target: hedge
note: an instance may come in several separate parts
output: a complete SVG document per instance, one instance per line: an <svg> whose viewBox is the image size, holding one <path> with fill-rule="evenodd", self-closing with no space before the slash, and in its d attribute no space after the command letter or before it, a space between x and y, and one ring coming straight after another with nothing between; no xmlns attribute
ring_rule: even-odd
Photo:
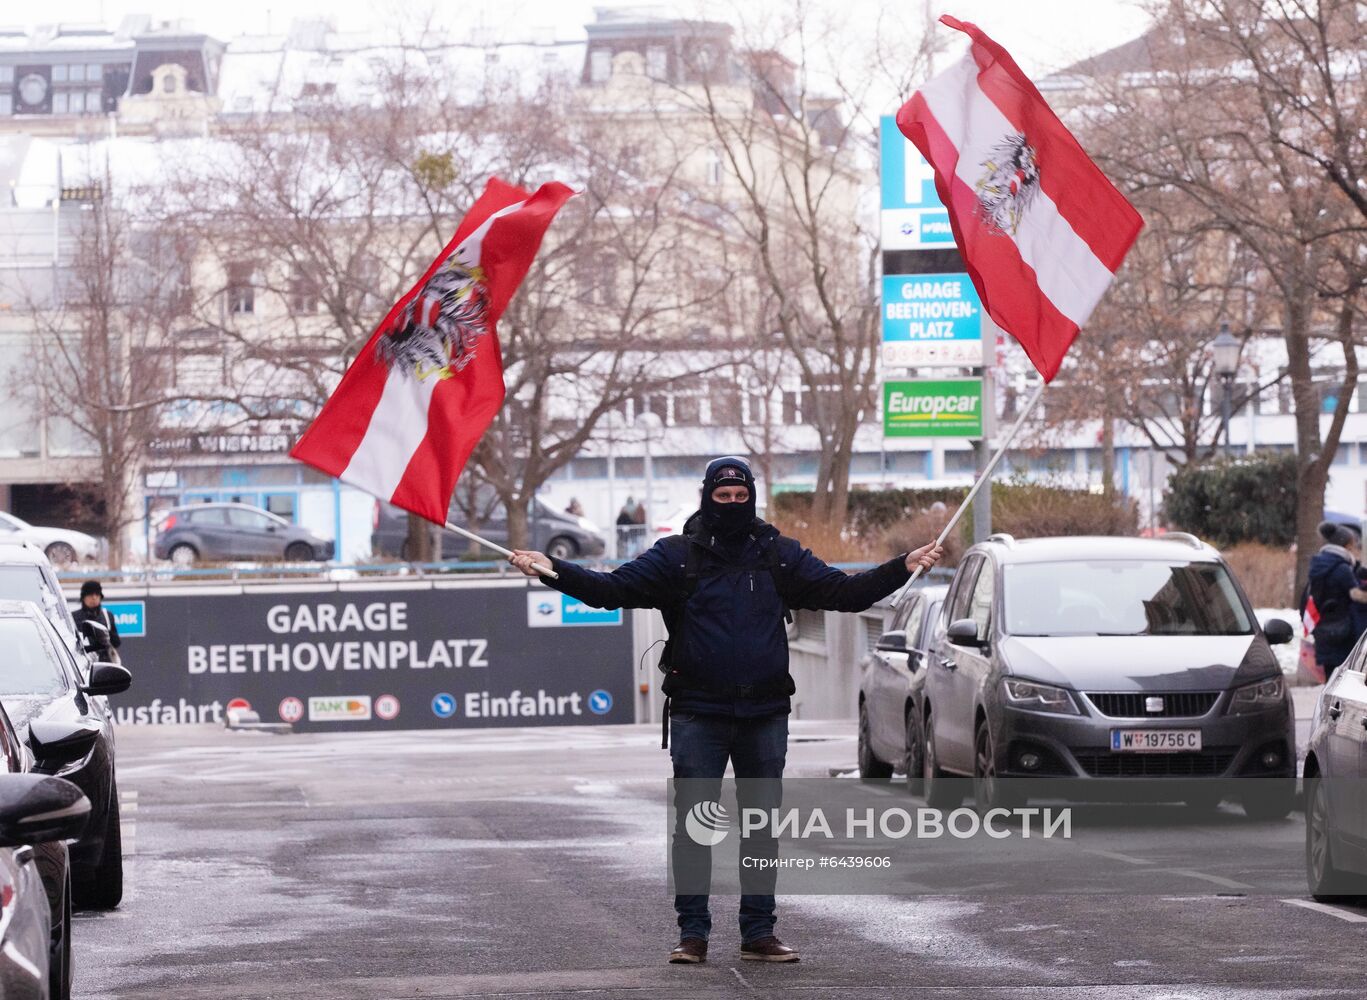
<svg viewBox="0 0 1367 1000"><path fill-rule="evenodd" d="M1247 542L1276 546L1288 546L1294 541L1298 480L1297 457L1291 453L1256 453L1250 456L1219 459L1208 463L1183 465L1170 475L1164 503L1165 520L1175 528L1192 533L1221 547Z"/></svg>

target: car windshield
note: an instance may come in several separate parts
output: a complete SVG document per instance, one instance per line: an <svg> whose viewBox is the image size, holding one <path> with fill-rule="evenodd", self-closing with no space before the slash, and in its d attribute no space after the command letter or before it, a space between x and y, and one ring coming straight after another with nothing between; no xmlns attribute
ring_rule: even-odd
<svg viewBox="0 0 1367 1000"><path fill-rule="evenodd" d="M1226 569L1216 562L1178 563L1151 561L1098 560L1082 562L1028 563L1005 567L1003 605L1007 633L1019 636L1111 635L1251 635L1253 625Z"/></svg>
<svg viewBox="0 0 1367 1000"><path fill-rule="evenodd" d="M5 652L0 657L0 696L13 695L54 695L65 691L65 681L54 651L44 639L38 621L21 617L0 618L0 648Z"/></svg>
<svg viewBox="0 0 1367 1000"><path fill-rule="evenodd" d="M28 600L41 604L46 589L43 578L38 566L34 565L9 565L0 567L0 600Z"/></svg>

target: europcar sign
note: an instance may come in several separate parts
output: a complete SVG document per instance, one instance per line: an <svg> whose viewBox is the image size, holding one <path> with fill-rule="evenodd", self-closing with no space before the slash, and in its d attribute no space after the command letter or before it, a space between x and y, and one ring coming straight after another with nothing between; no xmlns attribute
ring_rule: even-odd
<svg viewBox="0 0 1367 1000"><path fill-rule="evenodd" d="M979 378L889 381L884 383L883 402L884 435L888 437L947 437L978 438L983 436L983 381Z"/></svg>
<svg viewBox="0 0 1367 1000"><path fill-rule="evenodd" d="M159 588L141 597L145 636L130 635L119 650L135 681L128 692L109 699L120 724L223 723L230 703L247 704L265 722L290 722L301 730L363 730L634 722L632 631L620 613L562 604L563 594L520 581L374 586L356 590L280 589L274 586L218 588ZM529 621L529 605L553 604L556 622Z"/></svg>

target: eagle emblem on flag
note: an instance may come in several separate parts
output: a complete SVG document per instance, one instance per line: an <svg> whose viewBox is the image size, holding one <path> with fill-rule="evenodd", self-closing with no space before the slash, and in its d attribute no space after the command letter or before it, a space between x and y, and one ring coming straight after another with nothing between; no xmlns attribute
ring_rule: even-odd
<svg viewBox="0 0 1367 1000"><path fill-rule="evenodd" d="M389 332L379 338L376 347L377 355L390 370L397 368L421 381L433 376L446 380L465 368L474 357L478 344L487 331L483 268L462 260L458 250L432 275L396 318Z"/></svg>
<svg viewBox="0 0 1367 1000"><path fill-rule="evenodd" d="M975 184L975 192L983 219L992 230L1015 236L1022 218L1032 202L1039 188L1039 170L1035 150L1020 132L1004 137L991 148L988 158L981 163L984 171Z"/></svg>

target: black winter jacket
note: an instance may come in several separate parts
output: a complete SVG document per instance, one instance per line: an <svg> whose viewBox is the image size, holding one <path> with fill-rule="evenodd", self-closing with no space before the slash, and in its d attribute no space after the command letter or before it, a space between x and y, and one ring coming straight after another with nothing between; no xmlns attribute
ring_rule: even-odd
<svg viewBox="0 0 1367 1000"><path fill-rule="evenodd" d="M551 561L560 578L545 584L596 608L655 608L662 611L671 636L672 669L681 675L672 699L672 711L755 717L789 713L792 705L783 688L790 670L784 610L863 611L908 580L904 554L866 572L850 575L827 564L767 523L757 520L744 542L731 552L705 533L696 514L685 527L685 534L663 538L644 554L608 573L594 572L556 558ZM688 547L697 546L695 582L690 595L687 575Z"/></svg>

